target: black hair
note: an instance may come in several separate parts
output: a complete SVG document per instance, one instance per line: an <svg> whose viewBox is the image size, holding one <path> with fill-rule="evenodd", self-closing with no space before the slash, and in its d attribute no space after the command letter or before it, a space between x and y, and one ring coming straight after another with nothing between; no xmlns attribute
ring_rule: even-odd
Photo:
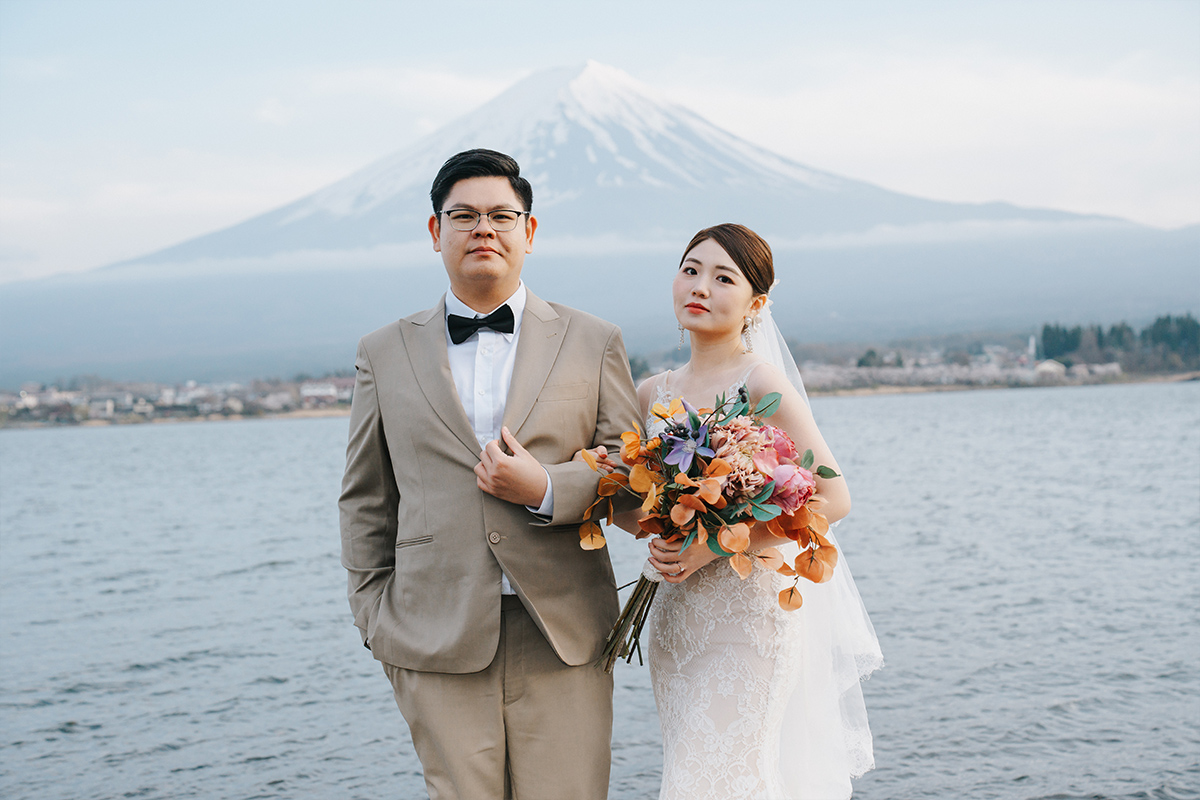
<svg viewBox="0 0 1200 800"><path fill-rule="evenodd" d="M688 253L703 241L711 239L723 248L750 283L754 295L768 294L774 282L774 272L772 251L768 243L747 227L734 223L724 223L700 230L688 244L680 264L687 258Z"/></svg>
<svg viewBox="0 0 1200 800"><path fill-rule="evenodd" d="M520 176L520 167L513 157L492 150L482 149L473 149L455 154L443 164L433 182L430 194L434 213L440 213L446 198L455 184L461 180L478 177L503 177L508 179L514 191L524 206L523 211L532 211L532 187L526 179Z"/></svg>

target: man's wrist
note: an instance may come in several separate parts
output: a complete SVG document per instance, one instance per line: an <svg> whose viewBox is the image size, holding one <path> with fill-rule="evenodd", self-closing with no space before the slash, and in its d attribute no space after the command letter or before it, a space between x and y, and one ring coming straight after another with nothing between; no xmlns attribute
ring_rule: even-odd
<svg viewBox="0 0 1200 800"><path fill-rule="evenodd" d="M531 503L526 506L533 513L540 516L548 518L553 517L553 487L548 470L543 466L539 465L545 478L545 487L539 504L536 506Z"/></svg>

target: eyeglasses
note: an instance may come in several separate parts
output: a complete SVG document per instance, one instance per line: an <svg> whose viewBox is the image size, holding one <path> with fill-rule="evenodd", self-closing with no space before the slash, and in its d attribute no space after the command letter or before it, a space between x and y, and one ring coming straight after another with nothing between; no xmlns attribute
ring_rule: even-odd
<svg viewBox="0 0 1200 800"><path fill-rule="evenodd" d="M439 213L448 216L451 227L458 231L466 232L473 231L477 226L482 215L480 212L462 208L446 210ZM499 209L487 213L486 215L493 230L500 232L512 231L517 227L522 215L527 215L531 212Z"/></svg>

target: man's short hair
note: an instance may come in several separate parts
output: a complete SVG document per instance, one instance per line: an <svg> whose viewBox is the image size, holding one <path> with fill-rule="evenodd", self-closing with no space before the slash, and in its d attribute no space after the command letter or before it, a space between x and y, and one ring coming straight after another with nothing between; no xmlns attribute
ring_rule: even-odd
<svg viewBox="0 0 1200 800"><path fill-rule="evenodd" d="M514 191L525 207L521 210L532 211L532 187L526 179L520 176L520 166L512 157L496 151L485 149L473 149L458 153L447 160L440 169L432 184L430 195L435 215L440 213L446 198L455 184L461 180L478 177L503 177L508 179Z"/></svg>

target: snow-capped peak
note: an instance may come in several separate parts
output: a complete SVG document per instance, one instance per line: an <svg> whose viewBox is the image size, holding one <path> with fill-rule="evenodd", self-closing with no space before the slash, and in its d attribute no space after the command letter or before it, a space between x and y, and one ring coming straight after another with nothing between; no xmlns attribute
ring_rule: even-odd
<svg viewBox="0 0 1200 800"><path fill-rule="evenodd" d="M580 65L535 72L483 105L467 113L404 150L367 167L293 206L282 225L321 212L341 217L365 213L404 191L424 190L443 161L455 152L475 147L486 147L511 154L520 162L542 205L577 196L590 187L672 187L691 190L728 184L799 182L807 186L839 184L839 179L806 168L722 131L696 114L673 103L619 69L593 61Z"/></svg>

